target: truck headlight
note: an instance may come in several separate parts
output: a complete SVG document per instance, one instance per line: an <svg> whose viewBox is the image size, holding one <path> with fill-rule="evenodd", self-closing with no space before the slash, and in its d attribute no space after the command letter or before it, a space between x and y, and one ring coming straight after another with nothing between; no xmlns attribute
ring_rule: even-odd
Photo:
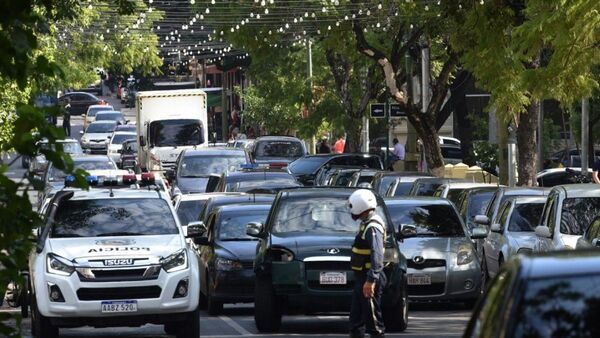
<svg viewBox="0 0 600 338"><path fill-rule="evenodd" d="M72 263L68 260L55 254L49 253L47 256L47 272L51 274L59 275L64 276L69 276L76 270Z"/></svg>
<svg viewBox="0 0 600 338"><path fill-rule="evenodd" d="M228 271L241 270L242 266L241 262L234 260L227 259L219 257L218 257L215 262L216 269L220 271Z"/></svg>
<svg viewBox="0 0 600 338"><path fill-rule="evenodd" d="M460 247L457 254L457 264L459 265L463 265L471 263L474 259L474 255L473 251L470 247L464 246L465 247Z"/></svg>
<svg viewBox="0 0 600 338"><path fill-rule="evenodd" d="M179 271L187 269L188 265L187 253L185 249L182 249L160 260L160 262L163 268L167 273Z"/></svg>

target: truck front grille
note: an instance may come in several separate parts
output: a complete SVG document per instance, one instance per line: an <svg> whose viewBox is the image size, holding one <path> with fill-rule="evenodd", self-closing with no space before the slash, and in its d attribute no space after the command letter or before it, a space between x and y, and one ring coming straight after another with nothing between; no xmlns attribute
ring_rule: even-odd
<svg viewBox="0 0 600 338"><path fill-rule="evenodd" d="M143 299L147 299L160 298L162 289L158 286L145 286L143 287L133 287L111 288L81 288L77 290L77 295L79 300L86 301L109 300Z"/></svg>
<svg viewBox="0 0 600 338"><path fill-rule="evenodd" d="M128 281L151 280L157 279L160 273L161 266L157 265L152 265L152 266L121 268L109 268L87 269L77 268L77 274L81 282L105 282Z"/></svg>

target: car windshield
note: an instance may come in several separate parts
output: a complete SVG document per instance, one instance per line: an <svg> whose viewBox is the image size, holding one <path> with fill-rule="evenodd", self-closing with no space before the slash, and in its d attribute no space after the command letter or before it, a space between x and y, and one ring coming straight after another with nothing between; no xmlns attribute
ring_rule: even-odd
<svg viewBox="0 0 600 338"><path fill-rule="evenodd" d="M125 141L131 139L135 139L137 135L133 134L115 134L112 139L111 142L111 144L121 144Z"/></svg>
<svg viewBox="0 0 600 338"><path fill-rule="evenodd" d="M398 227L407 225L414 226L418 237L461 237L466 236L458 215L451 205L425 205L403 204L389 204L388 209L393 222L394 226Z"/></svg>
<svg viewBox="0 0 600 338"><path fill-rule="evenodd" d="M563 202L560 218L560 232L563 234L581 236L589 226L600 213L600 197L589 197L587 198L566 198Z"/></svg>
<svg viewBox="0 0 600 338"><path fill-rule="evenodd" d="M314 197L308 199L304 197L292 197L280 200L274 220L272 228L272 233L311 232L318 232L325 233L332 232L355 233L358 229L359 221L353 221L347 202L347 197ZM381 212L380 207L377 211Z"/></svg>
<svg viewBox="0 0 600 338"><path fill-rule="evenodd" d="M185 225L191 222L199 220L199 216L207 201L205 200L194 200L192 201L181 201L179 205L177 210L177 214L179 218L181 224Z"/></svg>
<svg viewBox="0 0 600 338"><path fill-rule="evenodd" d="M306 158L301 158L289 164L288 168L293 174L298 175L306 175L314 173L321 166L326 162L328 158L324 157L304 157Z"/></svg>
<svg viewBox="0 0 600 338"><path fill-rule="evenodd" d="M234 189L238 186L238 183L251 181L257 183L260 181L267 183L274 181L272 180L283 181L287 181L291 184L296 183L295 177L285 173L265 173L263 174L256 174L241 175L233 177L228 177L225 186L225 191L228 192L234 191Z"/></svg>
<svg viewBox="0 0 600 338"><path fill-rule="evenodd" d="M121 118L123 116L119 113L100 113L102 114L97 114L96 119L97 121L106 120L117 120Z"/></svg>
<svg viewBox="0 0 600 338"><path fill-rule="evenodd" d="M109 106L104 106L106 107L90 107L87 113L88 118L89 117L93 117L96 116L98 112L103 111L108 111L113 110L113 107Z"/></svg>
<svg viewBox="0 0 600 338"><path fill-rule="evenodd" d="M55 216L55 221L52 225L50 237L55 238L78 237L132 236L178 234L177 225L168 204L165 200L154 198L125 199L115 198L113 199L69 200L60 204Z"/></svg>
<svg viewBox="0 0 600 338"><path fill-rule="evenodd" d="M126 149L133 152L137 152L138 148L137 146L137 142L135 141L133 142L125 142L123 146L124 148L125 149Z"/></svg>
<svg viewBox="0 0 600 338"><path fill-rule="evenodd" d="M199 120L181 120L166 120L154 121L150 123L150 145L161 147L170 146L200 145L205 142L204 137L204 126Z"/></svg>
<svg viewBox="0 0 600 338"><path fill-rule="evenodd" d="M524 290L522 298L516 307L517 311L512 317L520 319L513 322L513 332L508 332L506 337L523 338L552 337L598 337L600 330L600 322L597 315L600 308L600 299L598 289L600 282L600 275L596 274L584 274L586 275L566 276L538 279L527 282L527 286Z"/></svg>
<svg viewBox="0 0 600 338"><path fill-rule="evenodd" d="M116 123L91 123L86 130L86 133L112 133L116 126Z"/></svg>
<svg viewBox="0 0 600 338"><path fill-rule="evenodd" d="M134 124L125 124L121 125L118 125L115 130L116 131L125 131L136 132L136 125Z"/></svg>
<svg viewBox="0 0 600 338"><path fill-rule="evenodd" d="M87 171L92 170L117 170L116 164L107 158L105 159L81 160L76 160L73 164L75 169L82 169ZM51 166L49 170L49 181L51 181L65 178L66 174L61 170L53 166Z"/></svg>
<svg viewBox="0 0 600 338"><path fill-rule="evenodd" d="M539 223L544 205L543 203L526 203L522 204L516 204L512 212L509 222L508 230L515 232L532 232Z"/></svg>
<svg viewBox="0 0 600 338"><path fill-rule="evenodd" d="M269 158L296 158L304 156L302 142L297 141L272 140L274 141L260 141L256 143L254 157L259 160Z"/></svg>
<svg viewBox="0 0 600 338"><path fill-rule="evenodd" d="M474 216L485 214L488 206L495 192L495 191L491 190L489 191L481 191L473 193L468 196L469 200L467 213L466 218L467 221L471 221L476 217Z"/></svg>
<svg viewBox="0 0 600 338"><path fill-rule="evenodd" d="M256 222L264 224L269 212L268 208L263 210L245 210L241 212L228 212L220 213L218 219L216 220L217 234L217 238L224 241L231 240L253 240L254 238L247 235L246 232L247 223Z"/></svg>
<svg viewBox="0 0 600 338"><path fill-rule="evenodd" d="M239 153L239 155L223 155L225 154L212 155L192 156L184 157L180 169L179 177L195 177L213 174L219 174L231 168L239 169L240 165L246 163L246 158L243 153Z"/></svg>

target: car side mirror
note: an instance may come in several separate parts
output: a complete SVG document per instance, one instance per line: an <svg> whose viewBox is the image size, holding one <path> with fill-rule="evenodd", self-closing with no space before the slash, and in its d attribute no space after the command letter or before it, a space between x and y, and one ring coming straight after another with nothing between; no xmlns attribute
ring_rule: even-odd
<svg viewBox="0 0 600 338"><path fill-rule="evenodd" d="M79 132L80 135L83 135L84 133L83 129L82 131L81 129Z"/></svg>
<svg viewBox="0 0 600 338"><path fill-rule="evenodd" d="M186 238L192 238L196 239L202 236L206 233L207 229L205 225L202 221L198 221L194 222L191 222L186 226L187 230Z"/></svg>
<svg viewBox="0 0 600 338"><path fill-rule="evenodd" d="M258 222L252 222L247 224L246 229L246 234L249 236L257 238L261 236L263 228L263 224Z"/></svg>
<svg viewBox="0 0 600 338"><path fill-rule="evenodd" d="M489 225L490 223L489 217L485 215L476 215L473 220L474 222L474 223L482 225Z"/></svg>
<svg viewBox="0 0 600 338"><path fill-rule="evenodd" d="M550 230L547 226L540 225L535 228L535 233L537 237L544 238L551 238L552 236Z"/></svg>
<svg viewBox="0 0 600 338"><path fill-rule="evenodd" d="M474 228L471 233L471 239L483 239L487 237L488 236L488 232L486 228L480 227L476 227L478 228Z"/></svg>
<svg viewBox="0 0 600 338"><path fill-rule="evenodd" d="M495 223L493 224L492 225L490 229L491 231L499 233L502 232L502 229L500 225L501 224Z"/></svg>
<svg viewBox="0 0 600 338"><path fill-rule="evenodd" d="M416 226L409 224L400 224L398 231L402 239L410 238L412 237L416 237L417 233Z"/></svg>

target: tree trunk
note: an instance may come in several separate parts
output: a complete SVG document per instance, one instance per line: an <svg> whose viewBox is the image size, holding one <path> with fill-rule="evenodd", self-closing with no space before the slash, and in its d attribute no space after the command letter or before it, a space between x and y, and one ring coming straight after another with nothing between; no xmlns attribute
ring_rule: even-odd
<svg viewBox="0 0 600 338"><path fill-rule="evenodd" d="M444 164L439 143L439 139L437 129L436 129L434 120L427 118L428 115L420 113L419 111L411 111L413 112L408 112L407 117L414 127L418 135L422 142L423 150L429 171L434 175L438 177L444 177Z"/></svg>
<svg viewBox="0 0 600 338"><path fill-rule="evenodd" d="M352 123L350 128L346 127L346 139L344 151L346 153L355 153L360 152L361 135L362 129L362 125L359 123ZM353 121L359 121L359 119L353 116Z"/></svg>
<svg viewBox="0 0 600 338"><path fill-rule="evenodd" d="M537 141L536 134L538 123L538 112L540 101L532 101L531 105L528 107L527 112L520 115L519 125L517 129L518 165L518 186L536 186L537 184L536 176L537 170Z"/></svg>

